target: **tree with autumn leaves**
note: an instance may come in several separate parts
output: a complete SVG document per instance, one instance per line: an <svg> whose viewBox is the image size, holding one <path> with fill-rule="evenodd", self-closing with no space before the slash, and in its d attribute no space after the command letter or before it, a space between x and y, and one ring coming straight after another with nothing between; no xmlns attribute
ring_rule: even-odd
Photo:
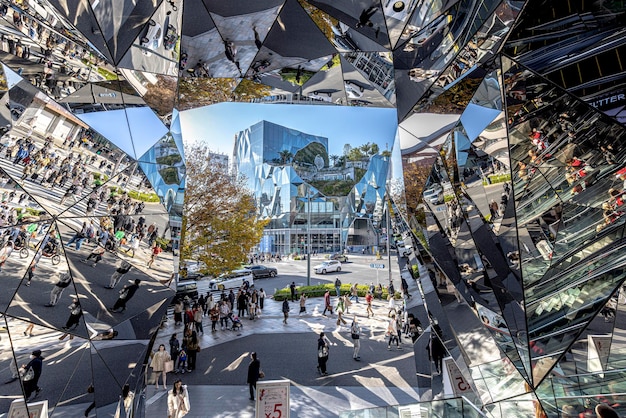
<svg viewBox="0 0 626 418"><path fill-rule="evenodd" d="M250 250L259 243L267 221L258 219L254 198L251 191L246 187L245 179L237 178L228 172L228 168L214 160L206 144L194 144L185 148L186 162L186 182L184 212L181 240L181 260L199 260L207 266L203 273L213 276L239 268L247 261Z"/></svg>

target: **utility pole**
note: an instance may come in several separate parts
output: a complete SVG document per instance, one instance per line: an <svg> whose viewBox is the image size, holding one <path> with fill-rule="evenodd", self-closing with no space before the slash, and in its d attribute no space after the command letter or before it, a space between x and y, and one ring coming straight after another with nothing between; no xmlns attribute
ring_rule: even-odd
<svg viewBox="0 0 626 418"><path fill-rule="evenodd" d="M307 190L307 286L310 286L311 268L311 234L310 230L311 218L311 196L310 187Z"/></svg>

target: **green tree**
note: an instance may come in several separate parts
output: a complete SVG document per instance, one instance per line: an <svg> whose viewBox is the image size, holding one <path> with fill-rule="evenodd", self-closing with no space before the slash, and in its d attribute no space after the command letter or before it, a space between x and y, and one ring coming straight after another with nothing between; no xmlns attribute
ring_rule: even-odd
<svg viewBox="0 0 626 418"><path fill-rule="evenodd" d="M194 259L206 263L206 274L215 275L238 268L245 262L251 249L259 243L267 221L258 220L253 194L246 187L244 179L238 179L230 174L219 164L213 164L207 144L195 144L186 148L186 183L183 224L181 239L181 259Z"/></svg>
<svg viewBox="0 0 626 418"><path fill-rule="evenodd" d="M279 152L280 164L284 165L287 164L293 159L294 155L288 150L283 150Z"/></svg>
<svg viewBox="0 0 626 418"><path fill-rule="evenodd" d="M338 161L340 157L337 155L330 155L329 157L333 164L333 166L336 166Z"/></svg>

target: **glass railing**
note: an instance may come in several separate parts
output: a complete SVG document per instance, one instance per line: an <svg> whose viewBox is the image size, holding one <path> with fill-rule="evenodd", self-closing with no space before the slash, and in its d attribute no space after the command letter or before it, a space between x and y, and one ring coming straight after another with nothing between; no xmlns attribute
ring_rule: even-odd
<svg viewBox="0 0 626 418"><path fill-rule="evenodd" d="M441 418L477 418L488 417L480 409L464 397L403 405L369 408L360 410L344 411L339 413L339 418L407 418L418 417Z"/></svg>

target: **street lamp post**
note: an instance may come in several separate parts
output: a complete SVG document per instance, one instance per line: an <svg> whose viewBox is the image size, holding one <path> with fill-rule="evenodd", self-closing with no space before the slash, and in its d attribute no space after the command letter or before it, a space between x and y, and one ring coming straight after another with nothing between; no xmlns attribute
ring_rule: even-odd
<svg viewBox="0 0 626 418"><path fill-rule="evenodd" d="M311 216L311 195L310 190L307 190L307 249L307 286L310 286L311 268L311 234L310 230Z"/></svg>

